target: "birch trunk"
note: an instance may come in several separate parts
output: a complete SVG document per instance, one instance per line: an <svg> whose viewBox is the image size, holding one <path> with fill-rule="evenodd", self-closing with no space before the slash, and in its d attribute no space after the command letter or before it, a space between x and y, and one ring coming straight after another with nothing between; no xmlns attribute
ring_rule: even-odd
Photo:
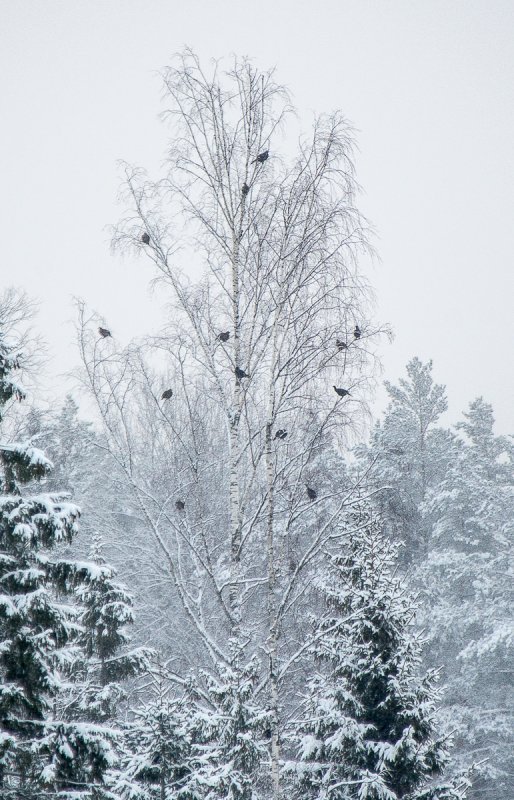
<svg viewBox="0 0 514 800"><path fill-rule="evenodd" d="M272 423L268 422L266 426L266 460L268 508L267 519L267 559L268 581L268 610L269 628L268 643L270 707L271 713L271 769L272 791L273 800L280 800L280 741L279 737L280 719L277 658L278 654L278 627L276 590L277 578L276 551L274 537L274 471L272 445Z"/></svg>
<svg viewBox="0 0 514 800"><path fill-rule="evenodd" d="M229 493L231 529L230 533L231 545L231 572L230 605L233 618L232 637L236 642L239 638L242 614L241 609L241 572L240 568L241 546L241 533L242 523L239 472L241 456L240 452L239 433L242 404L242 395L240 379L235 376L230 422L230 480ZM240 295L239 280L239 259L245 203L243 197L238 221L233 232L232 265L232 309L234 352L234 367L241 367L240 317L239 312ZM240 650L236 646L236 653Z"/></svg>

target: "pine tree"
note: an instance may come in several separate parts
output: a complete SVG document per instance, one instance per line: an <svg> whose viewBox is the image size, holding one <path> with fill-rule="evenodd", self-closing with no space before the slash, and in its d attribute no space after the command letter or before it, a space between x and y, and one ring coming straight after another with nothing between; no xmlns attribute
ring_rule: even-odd
<svg viewBox="0 0 514 800"><path fill-rule="evenodd" d="M116 776L115 791L124 800L195 800L196 796L189 786L194 768L192 757L192 707L188 697L170 698L171 685L159 673L152 689L152 698L135 712L133 721L126 726L124 754L121 768Z"/></svg>
<svg viewBox="0 0 514 800"><path fill-rule="evenodd" d="M81 586L77 594L81 605L80 621L82 629L78 642L84 656L83 669L87 674L87 691L82 693L82 703L92 719L101 721L112 719L116 716L116 707L124 693L122 682L129 678L137 677L147 670L152 652L149 648L129 648L130 639L126 628L134 622L132 597L124 585L115 580L117 572L103 559L101 539L98 534L93 537L91 553L95 570L88 563L88 581Z"/></svg>
<svg viewBox="0 0 514 800"><path fill-rule="evenodd" d="M94 800L112 797L105 782L111 784L115 779L113 772L116 755L122 743L122 734L118 726L119 704L127 697L122 681L139 676L147 671L151 652L145 648L128 649L129 639L126 629L133 621L132 598L123 585L114 580L116 573L103 559L101 538L96 535L91 549L92 563L76 562L77 575L81 580L76 589L78 630L68 662L62 666L63 683L55 705L55 717L69 727L75 725L89 737L90 747L105 749L105 741L110 745L109 758L102 761L102 769L92 777L103 786L95 787ZM87 750L61 752L59 759L54 758L56 776L70 775L75 785L86 784L90 780ZM47 740L55 750L60 738L60 727L49 730Z"/></svg>
<svg viewBox="0 0 514 800"><path fill-rule="evenodd" d="M390 401L384 419L375 426L369 447L357 447L361 470L366 468L366 481L376 490L378 507L388 533L395 539L400 539L406 546L400 555L403 561L410 562L426 551L430 534L430 521L423 503L430 489L442 479L453 457L456 438L438 425L440 417L447 409L445 387L434 382L432 375L432 362L423 363L414 357L406 366L407 377L400 379L398 385L385 382Z"/></svg>
<svg viewBox="0 0 514 800"><path fill-rule="evenodd" d="M261 765L269 760L270 713L259 707L254 697L259 665L256 658L243 666L239 665L240 655L231 667L219 664L217 676L203 672L197 677L185 682L182 697L172 697L170 684L159 674L155 683L152 700L135 712L133 721L127 727L123 764L115 784L115 790L125 800L254 800L261 777Z"/></svg>
<svg viewBox="0 0 514 800"><path fill-rule="evenodd" d="M254 697L255 688L258 676L258 662L255 657L247 665L239 666L237 657L232 667L219 665L218 676L204 673L206 685L203 703L199 694L192 723L192 755L195 767L188 785L191 794L204 800L253 800L258 796L256 792L261 763L270 760L265 739L269 739L270 713L258 705Z"/></svg>
<svg viewBox="0 0 514 800"><path fill-rule="evenodd" d="M44 454L30 443L0 443L0 795L3 800L23 800L58 796L61 800L100 797L107 769L115 763L114 744L117 734L107 726L88 720L88 716L63 713L62 700L70 691L70 677L84 643L88 591L92 590L100 574L110 581L111 575L107 568L60 558L63 548L71 544L77 531L78 508L59 493L32 493L29 488L47 476L52 466ZM20 363L1 336L0 341L0 420L8 404L24 398L24 390L11 376ZM79 600L81 590L84 594L85 607L81 608ZM115 612L114 605L106 617L111 618Z"/></svg>
<svg viewBox="0 0 514 800"><path fill-rule="evenodd" d="M115 511L119 511L119 494L116 490L114 465L107 455L100 436L90 422L80 419L78 405L72 397L67 395L60 409L45 411L33 406L24 420L23 433L42 448L55 465L46 480L46 490L64 492L80 504L83 515L81 522L81 534L73 543L72 552L74 556L85 558L91 546L94 533L100 531L105 539L109 534L109 543L113 537L113 527L116 523ZM107 554L110 561L113 555L111 547Z"/></svg>
<svg viewBox="0 0 514 800"><path fill-rule="evenodd" d="M435 737L434 714L438 696L435 686L436 674L433 670L420 676L421 642L410 630L416 606L395 574L397 550L382 533L379 524L366 509L357 509L351 519L346 553L331 557L329 571L319 581L318 586L328 609L316 628L312 652L318 672L310 681L304 701L298 743L299 761L296 770L296 796L335 800L365 799L378 800L464 798L466 781L459 787L451 781L438 784L433 781L442 773L448 754L444 741Z"/></svg>
<svg viewBox="0 0 514 800"><path fill-rule="evenodd" d="M430 643L429 658L445 664L445 713L456 734L457 751L462 759L487 758L480 780L476 780L471 797L486 797L494 786L494 797L511 798L513 789L513 764L514 697L512 686L513 631L512 616L512 543L514 539L514 453L511 441L504 436L495 436L493 409L479 397L455 428L464 435L456 458L442 480L429 493L426 504L432 523L431 545L426 559L417 567L416 578L427 600L420 619Z"/></svg>
<svg viewBox="0 0 514 800"><path fill-rule="evenodd" d="M79 514L78 509L57 496L45 495L21 496L24 484L42 479L52 467L42 452L27 443L1 443L0 448L0 717L1 742L0 781L3 797L24 797L27 785L36 780L42 780L39 752L35 743L41 742L44 734L44 722L59 685L57 658L69 642L74 619L55 599L56 590L66 594L68 576L58 572L46 553L55 546L72 540ZM11 352L3 335L0 339L0 421L11 401L25 398L24 389L13 379L12 374L19 366L19 358Z"/></svg>

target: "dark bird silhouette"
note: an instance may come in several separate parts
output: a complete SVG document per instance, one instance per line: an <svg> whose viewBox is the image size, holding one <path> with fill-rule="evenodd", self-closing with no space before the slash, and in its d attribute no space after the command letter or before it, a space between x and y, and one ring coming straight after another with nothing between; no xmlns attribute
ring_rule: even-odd
<svg viewBox="0 0 514 800"><path fill-rule="evenodd" d="M360 325L356 325L354 331L354 335L355 339L360 339L361 335L361 330L359 326Z"/></svg>
<svg viewBox="0 0 514 800"><path fill-rule="evenodd" d="M336 393L342 398L348 395L350 395L350 393L347 389L341 388L339 388L334 385L333 387Z"/></svg>
<svg viewBox="0 0 514 800"><path fill-rule="evenodd" d="M173 395L173 390L170 388L163 392L161 396L161 400L169 400Z"/></svg>
<svg viewBox="0 0 514 800"><path fill-rule="evenodd" d="M245 182L242 187L241 192L244 198L250 191L250 186Z"/></svg>
<svg viewBox="0 0 514 800"><path fill-rule="evenodd" d="M278 439L283 440L288 436L287 431L284 429L278 429L275 434L275 435L274 439Z"/></svg>
<svg viewBox="0 0 514 800"><path fill-rule="evenodd" d="M251 163L258 163L262 164L263 163L268 159L269 155L269 150L265 150L256 157Z"/></svg>
<svg viewBox="0 0 514 800"><path fill-rule="evenodd" d="M178 500L175 502L175 506L178 511L183 511L185 508L185 504L182 500Z"/></svg>
<svg viewBox="0 0 514 800"><path fill-rule="evenodd" d="M148 233L146 232L144 232L141 236L141 240L145 245L149 245L150 243L150 237Z"/></svg>
<svg viewBox="0 0 514 800"><path fill-rule="evenodd" d="M248 378L251 376L245 372L245 371L238 367L236 367L235 370L235 374L237 379L240 380L243 378Z"/></svg>
<svg viewBox="0 0 514 800"><path fill-rule="evenodd" d="M315 500L317 497L317 492L312 488L307 485L306 484L306 489L308 497L311 501Z"/></svg>
<svg viewBox="0 0 514 800"><path fill-rule="evenodd" d="M98 327L98 332L102 338L106 338L111 337L112 339L112 335L110 331L110 330L107 329L102 327Z"/></svg>
<svg viewBox="0 0 514 800"><path fill-rule="evenodd" d="M343 351L347 349L348 346L346 342L339 339L336 339L336 345L339 351Z"/></svg>
<svg viewBox="0 0 514 800"><path fill-rule="evenodd" d="M217 338L221 341L224 342L228 341L230 337L230 332L228 331L224 331L226 332L221 332L219 333Z"/></svg>

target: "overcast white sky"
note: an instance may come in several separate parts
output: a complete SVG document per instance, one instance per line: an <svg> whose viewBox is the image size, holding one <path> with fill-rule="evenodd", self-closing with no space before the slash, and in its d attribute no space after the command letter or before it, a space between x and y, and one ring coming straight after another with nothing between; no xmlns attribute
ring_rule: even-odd
<svg viewBox="0 0 514 800"><path fill-rule="evenodd" d="M117 219L118 158L155 168L161 161L166 132L158 120L161 87L157 72L187 43L203 58L237 53L252 56L260 67L277 66L279 80L289 86L307 128L315 112L340 108L359 130L358 178L365 191L360 207L376 226L381 263L368 270L378 296L378 318L392 323L397 339L382 350L386 377L396 381L409 357L434 358L436 380L448 384L452 420L479 393L494 405L500 431L514 433L514 267L514 2L497 0L272 0L61 0L0 0L0 167L1 285L21 285L42 302L38 323L54 357L49 366L57 397L66 385L59 375L78 362L73 343L71 296L80 296L102 313L121 342L154 329L160 300L149 294L150 264L111 256L106 226Z"/></svg>

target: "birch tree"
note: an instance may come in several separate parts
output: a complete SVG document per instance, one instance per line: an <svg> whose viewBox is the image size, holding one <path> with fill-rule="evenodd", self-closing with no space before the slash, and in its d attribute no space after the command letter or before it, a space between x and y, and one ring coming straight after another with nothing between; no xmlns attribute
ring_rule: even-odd
<svg viewBox="0 0 514 800"><path fill-rule="evenodd" d="M85 383L98 404L113 461L131 490L135 509L166 566L170 588L181 604L199 655L237 670L234 653L264 651L267 668L258 690L266 694L271 714L271 768L274 798L280 796L280 732L284 686L305 652L303 636L295 622L310 593L310 576L325 548L342 536L339 522L356 489L346 480L340 452L364 419L375 366L374 342L378 332L370 317L371 292L358 266L358 256L370 253L367 224L356 207L352 130L340 112L316 118L311 131L293 146L285 133L295 119L289 97L271 72L260 72L247 60L236 60L225 73L217 63L206 73L193 53L185 50L164 73L165 120L171 130L163 174L153 181L143 170L125 165L123 198L128 210L113 233L114 248L146 256L170 306L170 324L145 344L120 350L112 340L100 340L95 332L97 321L81 308L79 338ZM341 471L339 479L320 467L325 453Z"/></svg>

